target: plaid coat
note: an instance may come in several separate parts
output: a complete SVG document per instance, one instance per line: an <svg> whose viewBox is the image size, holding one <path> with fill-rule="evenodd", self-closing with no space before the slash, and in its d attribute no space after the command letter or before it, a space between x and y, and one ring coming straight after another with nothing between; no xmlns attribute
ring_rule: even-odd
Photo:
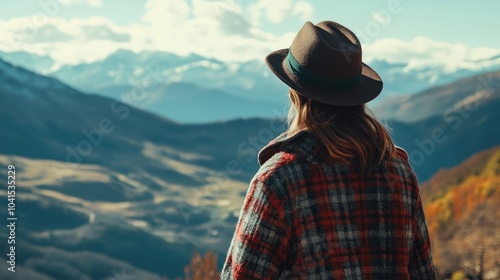
<svg viewBox="0 0 500 280"><path fill-rule="evenodd" d="M397 156L364 180L360 180L349 166L333 162L326 149L310 132L305 131L287 139L283 135L276 138L260 151L258 158L261 167L250 184L221 275L222 279L435 279L435 275L428 232L421 201L417 179L409 164L407 152L397 147Z"/></svg>

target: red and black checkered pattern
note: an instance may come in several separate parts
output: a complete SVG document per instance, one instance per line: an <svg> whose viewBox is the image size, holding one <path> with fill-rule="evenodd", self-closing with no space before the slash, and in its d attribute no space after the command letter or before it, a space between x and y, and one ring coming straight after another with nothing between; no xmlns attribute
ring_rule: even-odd
<svg viewBox="0 0 500 280"><path fill-rule="evenodd" d="M328 154L325 147L309 132L302 132L288 139L283 136L276 138L259 153L260 170L251 181L221 275L222 279L435 279L435 274L426 222L422 207L417 179L410 166L406 152L398 147L397 156L379 168L370 176L360 179L349 165L336 163Z"/></svg>

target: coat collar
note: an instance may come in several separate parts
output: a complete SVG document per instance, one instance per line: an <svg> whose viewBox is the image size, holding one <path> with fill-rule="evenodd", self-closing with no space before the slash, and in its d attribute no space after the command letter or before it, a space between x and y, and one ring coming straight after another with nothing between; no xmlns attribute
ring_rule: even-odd
<svg viewBox="0 0 500 280"><path fill-rule="evenodd" d="M329 162L339 164L353 164L347 160L342 161L331 158L324 144L316 138L312 132L308 130L303 130L288 138L284 132L270 142L258 152L258 161L261 166L275 154L281 152L286 152L294 155L296 159L304 159L312 163L317 163L321 161ZM408 154L403 148L396 146L396 156L408 162L409 158Z"/></svg>
<svg viewBox="0 0 500 280"><path fill-rule="evenodd" d="M308 161L313 162L317 162L319 158L324 158L328 153L323 144L322 145L311 132L307 130L303 130L288 138L284 132L267 144L258 154L258 160L260 165L262 165L274 155L279 152L287 152L294 155L297 158L304 158Z"/></svg>

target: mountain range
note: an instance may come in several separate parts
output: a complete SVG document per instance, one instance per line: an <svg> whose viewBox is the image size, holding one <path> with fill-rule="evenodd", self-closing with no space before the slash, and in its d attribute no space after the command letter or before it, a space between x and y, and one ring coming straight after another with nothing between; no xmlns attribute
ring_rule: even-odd
<svg viewBox="0 0 500 280"><path fill-rule="evenodd" d="M495 71L484 75L477 75L459 80L451 83L431 88L417 94L398 97L395 97L379 104L378 109L383 110L386 115L394 119L409 123L426 119L432 116L439 115L448 114L462 110L470 111L474 111L476 107L484 104L493 102L500 97L498 94L492 94L500 85L500 71Z"/></svg>
<svg viewBox="0 0 500 280"><path fill-rule="evenodd" d="M193 54L182 56L171 53L152 51L144 51L137 53L127 50L119 50L102 60L74 65L61 65L54 61L50 57L22 52L0 52L0 58L38 73L54 77L83 92L94 93L113 98L183 123L202 123L246 117L276 117L276 113L268 109L277 107L280 112L284 104L288 104L287 89L266 67L264 61L226 62ZM372 105L388 104L383 106L384 111L388 110L395 111L393 104L398 104L410 95L439 85L443 85L463 78L500 69L500 57L493 57L487 62L471 62L469 67L463 67L459 69L451 69L446 65L413 66L409 63L392 63L382 60L371 61L370 65L380 74L384 81L384 93ZM403 121L414 118L401 116L401 113L394 113L394 117ZM217 108L217 110L202 110L197 108Z"/></svg>
<svg viewBox="0 0 500 280"><path fill-rule="evenodd" d="M14 164L19 171L19 217L26 222L19 225L20 254L18 279L111 279L114 272L122 268L140 279L158 279L162 276L175 277L180 276L194 249L215 251L221 260L227 249L248 183L257 170L256 156L259 149L285 129L281 118L251 118L200 124L182 124L143 110L134 105L100 95L83 93L51 76L43 76L0 60L0 127L1 131L0 166L5 170L7 165ZM491 72L469 79L471 97L483 91L489 99L472 99L455 108L447 114L432 114L427 118L413 122L388 121L396 143L406 149L421 183L427 181L440 169L454 166L476 153L500 144L500 127L496 124L500 118L500 100L494 97L500 95L498 72ZM463 84L448 84L449 95L458 94L457 101L466 97ZM428 98L429 102L442 102L438 99Z"/></svg>

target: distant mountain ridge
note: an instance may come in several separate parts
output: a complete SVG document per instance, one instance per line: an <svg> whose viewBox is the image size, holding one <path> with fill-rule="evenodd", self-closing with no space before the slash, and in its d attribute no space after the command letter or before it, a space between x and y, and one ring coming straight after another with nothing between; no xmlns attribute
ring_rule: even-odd
<svg viewBox="0 0 500 280"><path fill-rule="evenodd" d="M457 111L465 107L469 110L474 110L474 107L483 104L487 102L491 102L500 98L500 91L495 90L500 87L500 71L495 71L459 80L448 84L428 89L422 92L413 95L400 97L395 97L379 104L379 110L384 111L384 114L398 120L410 123L428 118L437 115L449 114L452 111Z"/></svg>
<svg viewBox="0 0 500 280"><path fill-rule="evenodd" d="M54 155L64 155L68 152L53 139L46 143L31 143L26 132L19 131L20 126L35 126L28 133L48 136L46 128L51 133L63 133L73 145L79 142L83 136L81 130L95 128L103 117L109 118L117 126L122 124L121 116L126 116L127 127L131 126L138 130L124 130L126 140L140 135L149 139L162 139L180 150L191 149L191 152L210 153L215 150L202 149L204 142L193 137L199 130L214 143L232 142L232 150L225 149L217 154L216 158L222 166L224 161L234 158L234 152L242 151L237 158L246 158L242 163L245 171L256 166L248 161L243 146L239 148L238 143L248 144L247 138L250 126L257 135L262 126L272 128L260 135L266 135L259 141L258 146L263 146L270 137L279 133L275 128L284 125L269 124L269 120L238 120L221 123L193 125L182 125L142 111L114 100L102 98L96 95L84 95L52 78L43 77L22 69L1 61L0 68L11 74L4 77L2 86L4 91L13 94L13 98L7 98L3 104L4 119L11 119L17 112L24 111L24 116L15 122L31 121L15 126L9 123L5 124L11 132L5 135L7 143L18 143L11 147L1 145L0 150L22 155L54 158ZM393 127L393 134L396 142L408 150L416 169L423 180L430 178L436 170L442 167L450 167L471 155L476 151L489 148L498 143L499 128L496 123L500 113L498 109L500 100L492 99L487 102L479 102L473 107L461 107L444 115L438 115L410 124L389 120L389 125ZM497 82L484 85L479 91L486 91L492 96L499 96L500 86ZM135 150L130 141L124 141L122 136L120 147ZM102 163L97 156L93 155L86 158L91 163ZM56 113L50 104L58 104L62 115L51 116ZM272 109L275 116L285 112L286 107L276 108ZM201 159L196 162L205 166L213 166L213 162ZM70 121L85 124L79 129L75 126L67 127ZM207 106L200 114L206 114L218 109ZM479 78L475 77L472 89L476 90ZM158 127L175 132L166 134L162 131L158 131ZM457 87L450 86L449 90L462 90L463 86ZM478 93L472 90L464 92L472 96ZM488 131L489 137L481 137L483 131ZM25 101L15 101L19 96L24 96ZM251 155L256 155L257 147L253 147ZM484 79L489 79L490 74L484 74ZM39 91L47 93L34 95ZM429 103L439 103L431 99ZM217 136L211 134L217 130ZM46 119L43 123L40 116Z"/></svg>
<svg viewBox="0 0 500 280"><path fill-rule="evenodd" d="M127 50L120 50L99 61L75 65L58 65L48 57L20 52L8 53L0 52L0 57L14 64L20 65L38 73L55 77L83 92L95 93L114 98L122 91L121 95L125 95L128 91L134 90L139 94L149 93L159 86L174 84L183 84L187 86L178 92L186 92L190 88L195 87L204 92L216 91L237 97L229 106L242 109L224 111L211 115L202 115L195 113L187 117L171 114L167 110L159 111L148 106L153 102L146 103L143 108L182 122L206 123L215 120L223 120L238 117L275 117L266 110L255 110L254 104L250 101L258 102L266 108L288 103L287 87L273 76L262 61L253 61L228 63L194 54L183 56L170 53L154 51L145 51L137 53ZM492 57L490 62L479 67L477 62L474 67L450 70L444 65L434 65L414 67L406 63L390 63L386 61L375 60L369 63L384 79L384 90L380 98L371 103L377 104L394 96L409 95L436 86L474 75L500 69L500 58ZM177 95L181 93L164 90L160 93L165 96L171 106L181 107L186 106L183 102L178 103L168 95ZM222 99L214 98L211 103L205 104L198 98L194 98L193 103L197 106L216 106ZM190 92L190 96L200 96L199 92ZM236 111L242 111L241 115L237 116ZM153 96L159 96L159 92Z"/></svg>
<svg viewBox="0 0 500 280"><path fill-rule="evenodd" d="M200 87L194 84L179 82L172 83L159 85L148 90L126 85L122 86L113 86L103 89L109 97L122 101L127 104L136 105L140 108L159 115L166 116L172 120L183 123L206 123L259 116L272 117L283 117L287 104L280 104L276 102L257 100L246 97L236 95L232 95L218 89L209 89Z"/></svg>

